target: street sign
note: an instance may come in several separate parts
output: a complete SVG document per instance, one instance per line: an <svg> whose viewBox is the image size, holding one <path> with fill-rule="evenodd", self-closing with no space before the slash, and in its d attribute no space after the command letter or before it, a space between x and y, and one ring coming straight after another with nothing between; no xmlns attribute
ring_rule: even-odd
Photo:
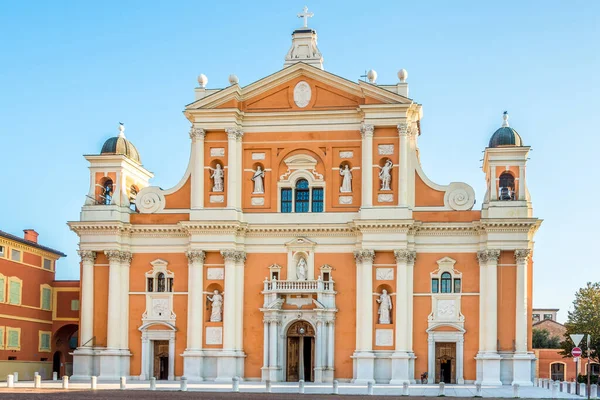
<svg viewBox="0 0 600 400"><path fill-rule="evenodd" d="M572 349L571 353L573 357L580 357L582 355L582 351L581 348L577 347L576 347Z"/></svg>
<svg viewBox="0 0 600 400"><path fill-rule="evenodd" d="M570 337L574 343L576 345L574 346L579 346L580 343L584 336L584 334L571 334Z"/></svg>

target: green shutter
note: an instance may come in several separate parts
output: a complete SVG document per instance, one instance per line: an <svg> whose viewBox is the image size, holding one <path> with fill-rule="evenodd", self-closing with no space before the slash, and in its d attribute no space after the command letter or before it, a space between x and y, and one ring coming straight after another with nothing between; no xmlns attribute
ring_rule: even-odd
<svg viewBox="0 0 600 400"><path fill-rule="evenodd" d="M4 349L4 337L5 329L3 326L0 330L0 349Z"/></svg>
<svg viewBox="0 0 600 400"><path fill-rule="evenodd" d="M0 277L0 302L5 302L5 284L6 282L4 277Z"/></svg>
<svg viewBox="0 0 600 400"><path fill-rule="evenodd" d="M42 309L45 310L50 310L51 308L51 289L47 288L43 288L42 291Z"/></svg>
<svg viewBox="0 0 600 400"><path fill-rule="evenodd" d="M9 288L9 300L10 304L14 304L18 305L21 304L21 282L17 281L10 281Z"/></svg>
<svg viewBox="0 0 600 400"><path fill-rule="evenodd" d="M19 346L19 332L14 330L12 330L8 332L8 346L6 347L14 348L18 348Z"/></svg>
<svg viewBox="0 0 600 400"><path fill-rule="evenodd" d="M44 334L41 334L40 339L41 340L40 349L45 350L50 350L50 335L46 333L42 333Z"/></svg>

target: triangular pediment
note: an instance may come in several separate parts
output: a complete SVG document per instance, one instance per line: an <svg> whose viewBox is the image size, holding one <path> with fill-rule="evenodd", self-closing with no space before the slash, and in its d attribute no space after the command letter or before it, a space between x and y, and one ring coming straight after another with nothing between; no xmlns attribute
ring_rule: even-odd
<svg viewBox="0 0 600 400"><path fill-rule="evenodd" d="M275 110L297 111L310 110L339 109L352 109L364 104L411 104L412 100L379 86L364 82L353 82L321 69L299 62L242 88L236 84L198 100L186 106L186 110L230 108L238 108L242 111L249 112L259 112ZM294 101L294 91L298 83L303 81L309 84L310 92L306 103Z"/></svg>

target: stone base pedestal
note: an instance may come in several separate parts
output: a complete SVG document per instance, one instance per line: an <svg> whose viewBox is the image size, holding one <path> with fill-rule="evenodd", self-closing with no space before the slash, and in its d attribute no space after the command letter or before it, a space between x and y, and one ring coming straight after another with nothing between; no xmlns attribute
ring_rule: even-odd
<svg viewBox="0 0 600 400"><path fill-rule="evenodd" d="M182 356L184 359L184 367L183 374L188 380L190 382L194 381L198 382L204 380L203 369L204 364L203 361L204 356L204 352L200 350L185 350Z"/></svg>
<svg viewBox="0 0 600 400"><path fill-rule="evenodd" d="M391 357L391 364L392 364L390 384L402 385L404 383L414 383L414 375L415 374L411 375L411 368L414 372L414 359L409 352L394 352Z"/></svg>
<svg viewBox="0 0 600 400"><path fill-rule="evenodd" d="M369 382L375 383L374 374L374 368L375 356L373 352L369 351L365 352L356 352L352 355L354 366L354 378L352 381L353 383L362 384L366 384Z"/></svg>
<svg viewBox="0 0 600 400"><path fill-rule="evenodd" d="M234 377L238 377L241 379L244 375L244 363L245 353L238 351L233 351L225 350L216 354L212 357L216 357L217 365L217 374L214 382L231 382Z"/></svg>
<svg viewBox="0 0 600 400"><path fill-rule="evenodd" d="M123 376L130 378L130 360L131 354L128 350L96 349L79 348L74 351L73 375L71 379L76 380L87 380L92 376L97 376L98 380L118 380Z"/></svg>
<svg viewBox="0 0 600 400"><path fill-rule="evenodd" d="M521 386L533 386L532 377L531 379L532 373L531 366L532 368L532 361L534 358L534 354L522 353L520 354L516 353L513 357L513 378L512 385L518 384Z"/></svg>
<svg viewBox="0 0 600 400"><path fill-rule="evenodd" d="M477 382L487 386L501 386L502 384L500 377L500 363L501 357L496 353L478 353L476 357L477 373Z"/></svg>
<svg viewBox="0 0 600 400"><path fill-rule="evenodd" d="M73 380L82 380L89 381L91 376L96 376L96 369L94 365L95 357L94 359L95 351L90 347L80 347L73 351L73 373L70 379Z"/></svg>
<svg viewBox="0 0 600 400"><path fill-rule="evenodd" d="M323 382L329 382L329 383L333 382L334 378L334 369L332 368L324 368L323 371Z"/></svg>
<svg viewBox="0 0 600 400"><path fill-rule="evenodd" d="M261 381L265 381L270 380L268 381L275 382L282 381L281 368L277 367L265 367L261 368Z"/></svg>

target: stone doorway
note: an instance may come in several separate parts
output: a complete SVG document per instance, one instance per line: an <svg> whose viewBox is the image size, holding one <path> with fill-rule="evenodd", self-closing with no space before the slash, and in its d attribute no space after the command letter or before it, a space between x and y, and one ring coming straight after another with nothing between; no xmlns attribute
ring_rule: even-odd
<svg viewBox="0 0 600 400"><path fill-rule="evenodd" d="M443 382L449 384L456 384L456 343L451 343L437 342L435 346L436 370L435 383Z"/></svg>
<svg viewBox="0 0 600 400"><path fill-rule="evenodd" d="M168 380L169 376L169 340L153 340L154 348L154 372L153 376L158 380Z"/></svg>
<svg viewBox="0 0 600 400"><path fill-rule="evenodd" d="M314 381L315 341L315 333L311 324L306 321L297 321L290 326L286 335L286 352L287 356L286 381L290 381L295 382L300 380L309 381Z"/></svg>

